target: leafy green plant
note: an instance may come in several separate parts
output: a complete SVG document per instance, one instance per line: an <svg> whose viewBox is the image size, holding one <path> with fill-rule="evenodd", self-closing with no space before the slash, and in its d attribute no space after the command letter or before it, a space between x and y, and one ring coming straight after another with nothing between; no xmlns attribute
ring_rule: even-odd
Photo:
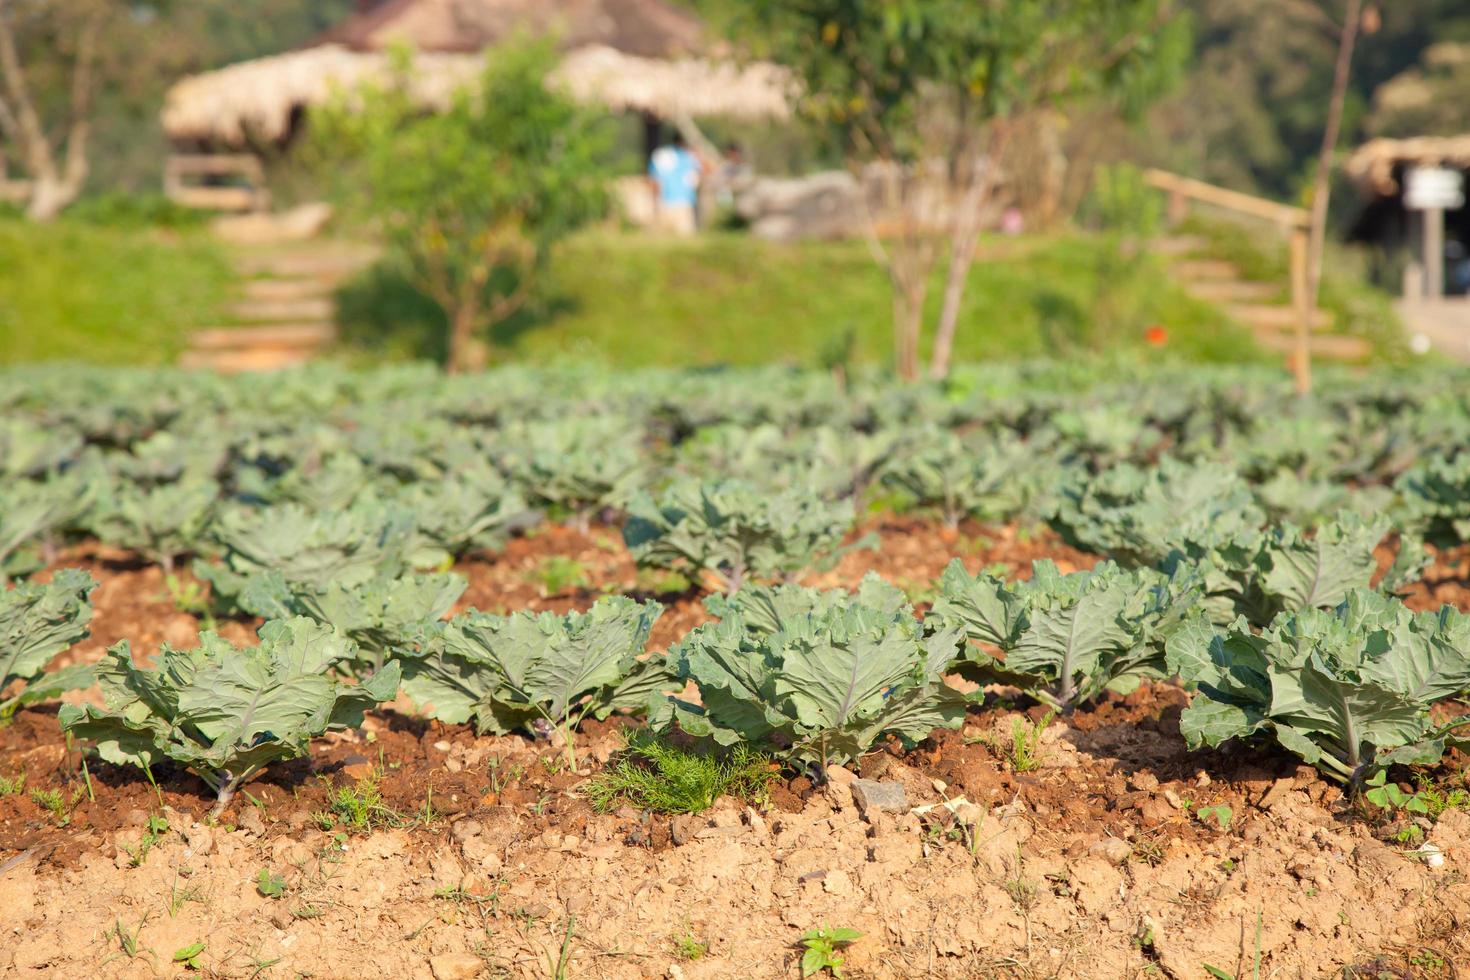
<svg viewBox="0 0 1470 980"><path fill-rule="evenodd" d="M526 422L505 428L496 452L498 463L534 502L549 508L555 518L569 517L584 533L595 510L620 506L645 482L649 472L648 458L640 442L641 434L624 419L599 416Z"/></svg>
<svg viewBox="0 0 1470 980"><path fill-rule="evenodd" d="M801 969L803 978L825 971L837 978L843 977L844 958L839 951L863 936L862 932L854 929L841 927L831 928L822 926L804 932L798 941L803 950Z"/></svg>
<svg viewBox="0 0 1470 980"><path fill-rule="evenodd" d="M54 697L66 691L91 685L92 672L90 666L78 665L43 675L44 668L56 655L87 636L92 613L89 598L97 583L85 571L65 569L57 572L49 584L26 582L7 588L0 586L0 720L9 717L21 706ZM17 681L26 685L6 698L5 693Z"/></svg>
<svg viewBox="0 0 1470 980"><path fill-rule="evenodd" d="M954 528L967 516L987 521L1007 520L1017 515L1044 492L1044 479L1037 474L1038 454L1013 437L969 445L952 432L918 432L912 435L905 450L898 451L883 467L882 480L885 486L900 492L918 506L937 508L947 527Z"/></svg>
<svg viewBox="0 0 1470 980"><path fill-rule="evenodd" d="M461 576L449 573L403 575L398 577L378 576L353 586L331 583L323 588L290 584L274 572L258 577L249 602L259 615L276 619L305 616L333 627L355 643L359 654L353 666L375 671L395 655L435 642L439 621L460 598L468 584Z"/></svg>
<svg viewBox="0 0 1470 980"><path fill-rule="evenodd" d="M96 505L89 523L99 539L107 543L133 550L162 566L166 574L171 576L177 556L197 550L204 541L221 489L213 480L195 479L146 487L124 479L113 482Z"/></svg>
<svg viewBox="0 0 1470 980"><path fill-rule="evenodd" d="M238 649L215 634L205 633L197 649L183 651L164 645L154 670L137 668L126 640L112 647L96 669L106 707L64 705L58 717L65 731L96 742L100 756L116 764L131 764L147 770L165 758L181 764L201 778L219 795L212 816L228 806L239 786L271 762L305 756L311 738L328 730L360 725L364 711L397 695L400 668L394 662L358 685L347 686L333 676L339 665L356 657L354 645L334 629L303 618L268 622L259 630L260 645Z"/></svg>
<svg viewBox="0 0 1470 980"><path fill-rule="evenodd" d="M968 637L1000 652L998 657L973 644L967 647L956 669L978 681L1014 684L1035 694L1059 710L1068 711L1112 686L1135 684L1138 678L1163 676L1165 642L1178 629L1201 618L1199 582L1183 570L1170 577L1148 569L1127 572L1110 563L1064 575L1051 560L1035 561L1031 580L1008 584L994 575L970 576L958 558L947 567L940 580L941 596L935 603L929 618L964 630Z"/></svg>
<svg viewBox="0 0 1470 980"><path fill-rule="evenodd" d="M741 743L724 752L703 751L675 744L647 731L630 733L624 750L614 762L588 784L586 791L594 808L604 812L624 804L661 813L698 813L711 808L719 797L727 795L746 802L760 804L764 802L770 785L780 774L769 758Z"/></svg>
<svg viewBox="0 0 1470 980"><path fill-rule="evenodd" d="M958 626L927 632L908 610L888 612L850 604L824 610L781 615L775 631L748 628L738 610L731 610L721 622L699 626L672 650L681 678L697 685L702 703L696 706L673 697L650 721L657 727L675 724L694 737L710 736L720 745L750 744L783 759L830 764L855 759L888 733L911 743L928 736L935 728L958 726L968 700L943 680L964 635Z"/></svg>
<svg viewBox="0 0 1470 980"><path fill-rule="evenodd" d="M787 619L809 614L821 615L849 605L855 604L880 613L896 616L913 612L905 592L870 571L864 577L855 593L842 589L820 590L793 584L770 585L749 585L732 594L713 594L706 597L703 604L711 614L721 619L737 616L748 630L769 634L778 632Z"/></svg>
<svg viewBox="0 0 1470 980"><path fill-rule="evenodd" d="M224 550L222 565L196 561L192 567L196 576L210 583L215 601L221 611L265 615L273 612L284 588L299 585L320 592L332 587L351 588L381 577L396 577L406 571L416 526L412 512L371 502L363 502L341 511L313 512L301 505L288 503L254 510L240 508L223 510L211 526L211 533Z"/></svg>
<svg viewBox="0 0 1470 980"><path fill-rule="evenodd" d="M1258 636L1242 619L1219 635L1208 629L1182 629L1168 642L1168 665L1187 682L1198 685L1199 693L1181 716L1181 730L1190 746L1217 745L1228 739L1264 733L1332 778L1357 784L1389 764L1433 764L1448 747L1469 744L1456 730L1467 722L1463 719L1437 724L1430 719L1431 704L1470 687L1470 621L1447 607L1436 613L1413 614L1398 600L1365 590L1353 590L1334 611L1308 609L1281 615Z"/></svg>
<svg viewBox="0 0 1470 980"><path fill-rule="evenodd" d="M673 569L695 578L706 572L713 574L726 592L737 592L748 580L786 579L804 570L828 567L842 554L841 540L855 519L852 502L827 503L803 491L763 492L752 485L732 481L703 485L686 480L668 489L657 503L644 493L634 496L628 507L629 516L623 530L624 539L639 566Z"/></svg>
<svg viewBox="0 0 1470 980"><path fill-rule="evenodd" d="M567 759L574 764L573 729L588 715L602 719L618 708L644 709L672 685L670 672L660 656L641 658L651 628L663 610L657 602L638 603L622 597L601 599L586 612L565 614L518 612L505 617L474 612L449 620L433 649L403 656L404 690L429 716L454 725L473 720L478 732L502 734L519 729L542 735L558 729L566 740Z"/></svg>

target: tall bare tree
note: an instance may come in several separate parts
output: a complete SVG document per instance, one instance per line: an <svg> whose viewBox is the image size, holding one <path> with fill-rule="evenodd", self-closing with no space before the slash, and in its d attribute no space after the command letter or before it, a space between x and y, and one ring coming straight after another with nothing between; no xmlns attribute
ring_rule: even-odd
<svg viewBox="0 0 1470 980"><path fill-rule="evenodd" d="M100 39L107 20L116 10L112 0L0 0L0 135L15 147L14 153L31 185L26 211L32 219L51 220L80 195L89 174L88 144L92 129ZM30 77L31 68L20 54L48 48L63 58L68 76L60 137L54 136L43 119L41 101ZM48 31L53 45L19 43L26 31Z"/></svg>
<svg viewBox="0 0 1470 980"><path fill-rule="evenodd" d="M1363 0L1346 0L1344 18L1339 27L1339 39L1332 86L1322 140L1313 182L1307 243L1305 300L1299 314L1294 371L1298 393L1307 394L1312 388L1309 333L1319 297L1333 166L1351 72L1351 64L1363 15Z"/></svg>
<svg viewBox="0 0 1470 980"><path fill-rule="evenodd" d="M917 379L930 289L944 257L948 262L928 374L939 379L947 374L978 237L1003 178L999 161L1014 120L1028 112L1076 98L1142 93L1169 74L1185 54L1175 0L751 0L743 7L755 50L791 67L805 88L804 108L839 134L850 165L868 191L870 246L889 277L893 296L895 369L902 378Z"/></svg>

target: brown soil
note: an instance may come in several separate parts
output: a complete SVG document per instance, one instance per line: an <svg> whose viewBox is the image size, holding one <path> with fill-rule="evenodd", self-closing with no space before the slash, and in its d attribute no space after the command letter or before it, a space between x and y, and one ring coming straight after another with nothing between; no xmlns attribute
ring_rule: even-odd
<svg viewBox="0 0 1470 980"><path fill-rule="evenodd" d="M651 817L629 809L598 815L587 805L583 787L619 747L621 719L586 726L576 737L577 770L565 766L563 746L518 736L491 738L382 710L361 731L318 739L311 758L264 773L213 828L198 823L211 801L197 779L161 766L156 789L136 771L82 759L58 734L53 708L22 711L0 734L0 776L26 775L26 790L0 799L0 974L24 976L184 976L172 953L202 940L201 973L225 977L554 976L565 947L568 977L798 977L799 934L823 923L864 932L847 952L847 977L1203 977L1207 964L1241 977L1252 974L1258 930L1262 977L1317 977L1360 966L1373 976L1449 977L1470 966L1470 814L1451 810L1426 832L1447 860L1430 868L1392 838L1408 824L1381 824L1288 755L1250 751L1187 752L1177 733L1184 692L1159 684L1056 720L1041 733L1036 767L1019 773L1010 755L1014 729L1042 716L993 699L961 728L906 751L894 744L815 784L808 773L777 785L764 812L727 800L700 817ZM464 563L468 605L505 609L582 607L601 589L632 590L640 582L611 531L549 529L489 559ZM973 527L953 538L929 524L891 519L874 524L880 551L854 553L813 584L854 584L872 567L904 585L921 585L957 553L972 570L999 561L1019 575L1039 556L1076 568L1092 562L1049 537ZM123 635L148 654L162 641L191 644L198 626L166 601L158 571L85 549L65 557L100 577L93 636L75 655L88 660ZM383 806L370 830L327 819L332 793L376 773ZM860 814L849 785L854 775L902 785L908 805L898 814ZM534 569L555 554L583 563L589 587L543 597ZM666 645L705 616L694 592L668 597L654 646ZM1439 588L1465 574L1445 555L1425 581ZM150 813L165 815L170 827L137 859ZM59 792L67 825L29 795L32 788ZM1466 760L1458 757L1436 774L1442 786L1464 784ZM264 896L256 885L262 868L284 880L281 897ZM1197 811L1229 805L1228 828ZM254 624L226 623L232 639L246 641ZM138 932L131 955L118 934Z"/></svg>

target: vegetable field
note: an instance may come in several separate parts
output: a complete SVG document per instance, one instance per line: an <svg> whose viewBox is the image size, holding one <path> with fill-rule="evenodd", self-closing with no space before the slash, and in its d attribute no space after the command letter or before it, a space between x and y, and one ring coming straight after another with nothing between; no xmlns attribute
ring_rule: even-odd
<svg viewBox="0 0 1470 980"><path fill-rule="evenodd" d="M1262 369L1101 369L1047 365L970 367L941 388L775 368L702 372L509 369L453 379L416 366L358 373L327 367L253 379L59 366L0 372L0 930L0 971L18 976L849 977L1452 977L1470 965L1470 404L1464 371L1324 375L1311 401Z"/></svg>

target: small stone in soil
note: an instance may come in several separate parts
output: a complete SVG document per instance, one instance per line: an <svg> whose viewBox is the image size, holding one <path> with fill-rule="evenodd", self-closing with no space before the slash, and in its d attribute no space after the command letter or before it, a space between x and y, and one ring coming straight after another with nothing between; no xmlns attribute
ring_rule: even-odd
<svg viewBox="0 0 1470 980"><path fill-rule="evenodd" d="M483 972L484 964L479 957L466 953L444 953L430 958L430 968L436 980L472 980Z"/></svg>
<svg viewBox="0 0 1470 980"><path fill-rule="evenodd" d="M851 782L851 790L854 802L860 812L866 816L871 809L881 812L900 813L909 808L906 792L901 784L892 782L879 782L871 780L858 779Z"/></svg>
<svg viewBox="0 0 1470 980"><path fill-rule="evenodd" d="M1116 838L1109 837L1095 843L1088 850L1089 854L1103 859L1114 865L1121 866L1128 860L1132 853L1132 848L1125 842Z"/></svg>

